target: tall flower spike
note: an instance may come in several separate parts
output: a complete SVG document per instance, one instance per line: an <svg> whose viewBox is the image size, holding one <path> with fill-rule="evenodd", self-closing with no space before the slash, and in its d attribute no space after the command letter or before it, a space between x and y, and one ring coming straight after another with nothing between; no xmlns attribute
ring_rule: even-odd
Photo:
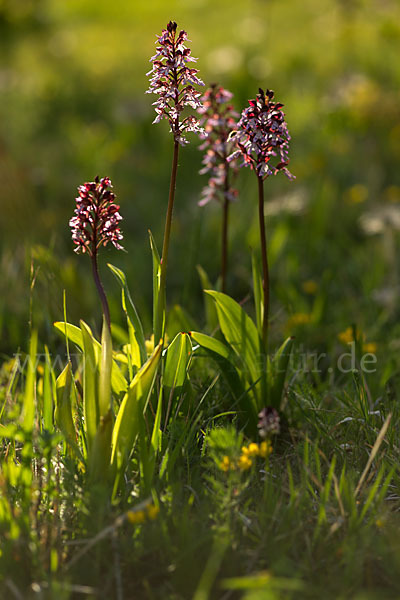
<svg viewBox="0 0 400 600"><path fill-rule="evenodd" d="M157 38L157 50L155 55L150 59L153 64L152 69L146 74L150 76L150 86L146 93L155 93L159 98L153 103L157 115L153 122L158 124L164 117L168 120L175 140L182 145L188 143L185 136L186 132L202 133L199 121L192 114L181 120L181 114L186 106L196 109L201 106L200 93L195 89L194 85L205 85L197 76L198 69L188 67L187 63L197 61L191 55L191 50L183 44L187 39L187 34L183 29L177 34L177 24L171 20L167 26Z"/></svg>
<svg viewBox="0 0 400 600"><path fill-rule="evenodd" d="M262 180L271 175L275 175L280 171L284 172L291 180L295 178L290 172L287 167L289 161L288 154L290 137L282 108L283 104L272 101L274 97L274 92L267 89L265 93L260 87L259 92L254 100L249 100L249 107L243 110L239 121L237 130L231 135L231 139L235 141L238 148L227 160L232 160L242 154L244 161L240 166L250 166Z"/></svg>
<svg viewBox="0 0 400 600"><path fill-rule="evenodd" d="M205 128L204 141L199 149L205 151L200 174L210 173L208 185L203 188L199 205L203 206L212 200L223 200L232 201L236 199L238 194L237 190L232 187L229 180L230 172L234 177L237 173L237 163L234 159L228 164L227 159L233 149L233 141L229 140L229 136L236 126L239 115L235 112L231 103L232 93L220 86L212 84L202 97L202 106L198 109L198 113L203 116L200 122Z"/></svg>
<svg viewBox="0 0 400 600"><path fill-rule="evenodd" d="M120 207L115 202L115 195L111 190L111 180L107 177L100 179L96 177L94 182L85 183L78 188L79 195L76 200L75 216L70 219L69 223L72 234L72 238L76 246L75 252L87 252L91 257L96 254L101 245L105 246L110 242L118 249L123 249L119 242L123 238L119 225L122 218L118 211Z"/></svg>

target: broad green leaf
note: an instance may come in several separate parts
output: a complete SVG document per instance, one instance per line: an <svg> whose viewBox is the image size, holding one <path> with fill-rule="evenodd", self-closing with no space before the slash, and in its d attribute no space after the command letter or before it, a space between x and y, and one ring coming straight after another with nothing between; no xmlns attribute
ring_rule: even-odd
<svg viewBox="0 0 400 600"><path fill-rule="evenodd" d="M147 356L143 328L136 309L131 297L125 274L122 270L108 263L108 266L120 284L122 289L122 306L127 318L129 334L130 346L132 365L140 368L143 363L147 360Z"/></svg>
<svg viewBox="0 0 400 600"><path fill-rule="evenodd" d="M224 343L214 338L199 332L191 331L192 342L197 343L219 366L221 373L229 387L234 398L239 401L243 409L248 406L248 400L243 382L240 376L240 371L236 355L231 348ZM254 405L255 414L257 415L257 407Z"/></svg>
<svg viewBox="0 0 400 600"><path fill-rule="evenodd" d="M35 390L37 351L38 336L36 330L31 332L30 347L27 370L24 398L23 402L22 421L23 427L26 432L31 432L33 429L35 414Z"/></svg>
<svg viewBox="0 0 400 600"><path fill-rule="evenodd" d="M85 322L81 321L81 336L83 344L83 400L84 420L86 432L86 436L89 452L90 452L98 426L100 417L98 399L98 373L97 360L95 348L94 339L89 328Z"/></svg>
<svg viewBox="0 0 400 600"><path fill-rule="evenodd" d="M55 328L68 338L68 339L74 343L84 352L84 348L81 329L69 323L61 322L55 322L54 324ZM112 378L111 380L113 392L118 395L127 390L127 382L115 360L113 360L112 367ZM94 351L95 349L96 362L98 363L101 351L101 345L95 338L89 326L85 323L87 329L93 339ZM80 322L82 325L83 321Z"/></svg>
<svg viewBox="0 0 400 600"><path fill-rule="evenodd" d="M258 255L253 251L252 256L253 289L254 297L255 308L257 329L260 333L262 331L263 321L264 307L263 303L264 299L261 271L260 263Z"/></svg>
<svg viewBox="0 0 400 600"><path fill-rule="evenodd" d="M54 408L53 403L53 394L51 382L51 372L52 368L51 365L51 361L49 351L47 346L45 346L45 361L43 383L43 425L44 429L50 432L54 431L53 420L53 412Z"/></svg>
<svg viewBox="0 0 400 600"><path fill-rule="evenodd" d="M178 391L182 388L186 380L188 368L192 354L192 346L190 338L187 333L178 333L174 339L168 347L166 355L163 377L163 385L166 395L167 400L172 392Z"/></svg>
<svg viewBox="0 0 400 600"><path fill-rule="evenodd" d="M214 301L206 294L204 296L206 321L208 330L212 333L218 326L218 320L216 308ZM197 269L199 276L202 288L204 290L213 289L209 278L205 270L199 265L197 265Z"/></svg>
<svg viewBox="0 0 400 600"><path fill-rule="evenodd" d="M94 438L92 450L89 457L89 475L91 483L104 482L108 480L110 468L111 444L113 425L113 415L111 409L109 409L105 416L101 417L98 429Z"/></svg>
<svg viewBox="0 0 400 600"><path fill-rule="evenodd" d="M112 451L111 460L113 467L120 471L125 465L130 454L139 431L139 419L152 389L160 359L162 350L162 342L155 349L153 354L137 373L129 386L128 390L120 406L113 430L112 437Z"/></svg>
<svg viewBox="0 0 400 600"><path fill-rule="evenodd" d="M161 266L161 262L155 241L150 230L149 231L149 235L153 261L153 330L155 343L158 343L163 336L165 324L165 290L160 290Z"/></svg>
<svg viewBox="0 0 400 600"><path fill-rule="evenodd" d="M220 341L212 337L202 333L194 331L193 330L190 334L193 340L197 343L202 347L231 362L235 361L234 360L234 355L231 349L227 345Z"/></svg>
<svg viewBox="0 0 400 600"><path fill-rule="evenodd" d="M281 406L281 402L286 378L287 370L289 362L294 341L294 337L289 337L283 343L269 363L268 374L268 387L267 391L268 397L268 404L273 407L279 410Z"/></svg>
<svg viewBox="0 0 400 600"><path fill-rule="evenodd" d="M76 441L76 432L73 419L72 412L71 393L73 377L72 376L72 370L69 362L57 379L56 384L56 406L54 416L55 422L65 438L69 447L79 456L80 454Z"/></svg>
<svg viewBox="0 0 400 600"><path fill-rule="evenodd" d="M106 321L103 317L102 341L101 348L101 356L99 376L99 413L100 419L108 413L111 407L111 381L112 359L112 343L110 330Z"/></svg>
<svg viewBox="0 0 400 600"><path fill-rule="evenodd" d="M188 332L192 330L197 328L192 317L183 309L181 305L175 304L168 312L168 317L166 327L167 334L165 337L166 341L168 336L171 339L175 337L177 333L182 332Z"/></svg>
<svg viewBox="0 0 400 600"><path fill-rule="evenodd" d="M246 378L250 384L255 384L259 379L262 372L262 365L260 353L260 340L255 325L239 304L227 295L220 292L209 290L204 291L214 299L216 304L219 322L222 332L227 342L243 363L242 369Z"/></svg>

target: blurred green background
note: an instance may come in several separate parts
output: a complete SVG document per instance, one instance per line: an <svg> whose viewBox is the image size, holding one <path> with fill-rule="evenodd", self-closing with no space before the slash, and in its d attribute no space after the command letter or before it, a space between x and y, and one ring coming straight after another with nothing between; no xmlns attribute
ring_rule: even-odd
<svg viewBox="0 0 400 600"><path fill-rule="evenodd" d="M205 83L218 82L233 92L235 105L239 112L260 87L275 89L276 99L283 102L292 139L290 168L297 178L293 184L282 176L266 181L268 229L273 281L273 315L276 329L313 327L298 336L318 345L355 321L371 340L379 340L388 332L394 348L400 335L398 304L399 276L397 250L400 221L400 9L399 0L208 0L140 2L121 0L0 0L0 262L0 352L11 353L26 345L30 319L40 328L43 341L55 340L51 322L62 317L62 289L66 290L69 321L81 318L99 326L100 310L90 277L88 258L74 254L67 221L73 214L76 186L96 176L110 175L122 209L125 254L109 248L102 253L102 275L110 297L113 320L122 322L118 287L104 264L110 261L127 271L132 294L149 332L151 309L151 260L147 230L151 229L161 247L169 179L172 143L166 121L152 126L154 97L144 94L156 36L171 18L188 31L192 51ZM198 140L192 136L190 145L181 150L168 281L168 304L181 303L202 326L201 290L195 267L200 262L215 282L218 275L220 206L197 207L197 200L207 177L196 175L202 164ZM249 294L251 270L249 248L258 246L255 175L241 170L239 202L232 206L229 291L238 300ZM35 280L32 303L29 296L33 276Z"/></svg>

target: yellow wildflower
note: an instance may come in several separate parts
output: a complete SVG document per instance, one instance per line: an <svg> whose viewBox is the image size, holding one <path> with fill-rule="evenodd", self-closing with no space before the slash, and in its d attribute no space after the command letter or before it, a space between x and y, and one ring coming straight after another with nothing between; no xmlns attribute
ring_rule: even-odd
<svg viewBox="0 0 400 600"><path fill-rule="evenodd" d="M243 455L247 455L249 454L249 450L246 446L242 446L241 451Z"/></svg>
<svg viewBox="0 0 400 600"><path fill-rule="evenodd" d="M367 199L368 195L368 190L366 186L362 184L357 184L350 187L346 191L344 195L345 199L348 203L355 204L363 203Z"/></svg>
<svg viewBox="0 0 400 600"><path fill-rule="evenodd" d="M149 504L146 508L147 512L147 515L150 520L152 520L156 519L159 513L159 507L153 504Z"/></svg>
<svg viewBox="0 0 400 600"><path fill-rule="evenodd" d="M252 460L249 456L242 454L239 459L238 462L238 468L243 471L248 470L252 465Z"/></svg>
<svg viewBox="0 0 400 600"><path fill-rule="evenodd" d="M342 343L347 344L354 342L354 334L353 327L348 327L347 329L343 331L338 334L338 338ZM358 330L357 330L356 334L357 342L361 337L361 339L365 339L365 335L363 334Z"/></svg>
<svg viewBox="0 0 400 600"><path fill-rule="evenodd" d="M287 324L289 328L307 324L310 323L311 319L311 315L310 314L302 313L295 313L288 319Z"/></svg>
<svg viewBox="0 0 400 600"><path fill-rule="evenodd" d="M222 460L220 464L220 466L221 470L225 471L225 472L229 470L231 466L231 463L229 457L225 455Z"/></svg>
<svg viewBox="0 0 400 600"><path fill-rule="evenodd" d="M259 455L264 458L265 458L271 454L272 452L272 446L270 442L268 441L262 441L259 447Z"/></svg>
<svg viewBox="0 0 400 600"><path fill-rule="evenodd" d="M385 195L389 202L396 203L400 202L400 187L398 186L392 185L385 189Z"/></svg>
<svg viewBox="0 0 400 600"><path fill-rule="evenodd" d="M142 523L146 520L146 516L144 511L142 510L137 511L131 510L126 514L128 521L132 524L138 524Z"/></svg>
<svg viewBox="0 0 400 600"><path fill-rule="evenodd" d="M303 282L302 287L303 291L308 294L313 295L317 292L318 288L318 284L313 280L308 280Z"/></svg>
<svg viewBox="0 0 400 600"><path fill-rule="evenodd" d="M363 351L367 353L375 354L377 350L377 344L374 342L366 342L368 343L364 343L362 347Z"/></svg>
<svg viewBox="0 0 400 600"><path fill-rule="evenodd" d="M250 443L248 447L248 456L252 457L253 456L257 456L259 453L259 448L257 443Z"/></svg>

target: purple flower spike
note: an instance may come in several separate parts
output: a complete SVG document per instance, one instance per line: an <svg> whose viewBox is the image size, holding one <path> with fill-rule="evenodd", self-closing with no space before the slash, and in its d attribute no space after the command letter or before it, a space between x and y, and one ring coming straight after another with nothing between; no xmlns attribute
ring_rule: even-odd
<svg viewBox="0 0 400 600"><path fill-rule="evenodd" d="M203 188L199 205L203 206L212 200L220 200L225 199L231 202L237 198L238 192L230 185L228 177L230 171L234 177L237 173L237 164L234 159L228 164L227 159L233 149L234 143L228 139L232 131L236 128L239 115L235 112L231 103L232 93L220 86L213 84L205 93L202 98L202 106L198 109L198 113L203 116L200 123L205 127L205 140L199 150L206 150L202 163L204 165L199 174L210 174L208 185Z"/></svg>
<svg viewBox="0 0 400 600"><path fill-rule="evenodd" d="M235 141L238 149L229 156L228 161L243 155L244 162L239 166L250 166L260 178L264 179L271 175L275 175L280 171L284 172L291 180L295 178L287 168L289 161L288 154L290 137L282 108L283 104L271 101L274 97L274 92L267 89L266 93L260 88L255 100L249 100L249 107L243 110L236 131L231 134L231 139Z"/></svg>
<svg viewBox="0 0 400 600"><path fill-rule="evenodd" d="M198 69L188 67L187 63L197 61L191 55L191 50L183 44L187 39L187 33L182 30L177 34L177 24L171 20L158 38L156 54L150 59L153 64L152 70L147 73L150 77L150 86L146 93L155 93L159 98L153 103L157 116L152 123L158 123L164 118L168 119L175 140L182 145L188 143L185 137L185 132L203 133L198 120L192 116L188 116L181 121L180 116L186 106L196 109L201 107L200 94L193 86L205 84L197 77Z"/></svg>
<svg viewBox="0 0 400 600"><path fill-rule="evenodd" d="M123 238L119 225L122 218L118 211L120 207L115 202L115 195L111 190L111 180L107 177L100 179L96 177L94 182L85 183L78 188L79 195L76 199L75 216L70 219L69 223L72 234L72 238L76 246L75 252L87 252L91 257L95 257L100 246L105 246L110 242L118 249L123 249L119 242Z"/></svg>

